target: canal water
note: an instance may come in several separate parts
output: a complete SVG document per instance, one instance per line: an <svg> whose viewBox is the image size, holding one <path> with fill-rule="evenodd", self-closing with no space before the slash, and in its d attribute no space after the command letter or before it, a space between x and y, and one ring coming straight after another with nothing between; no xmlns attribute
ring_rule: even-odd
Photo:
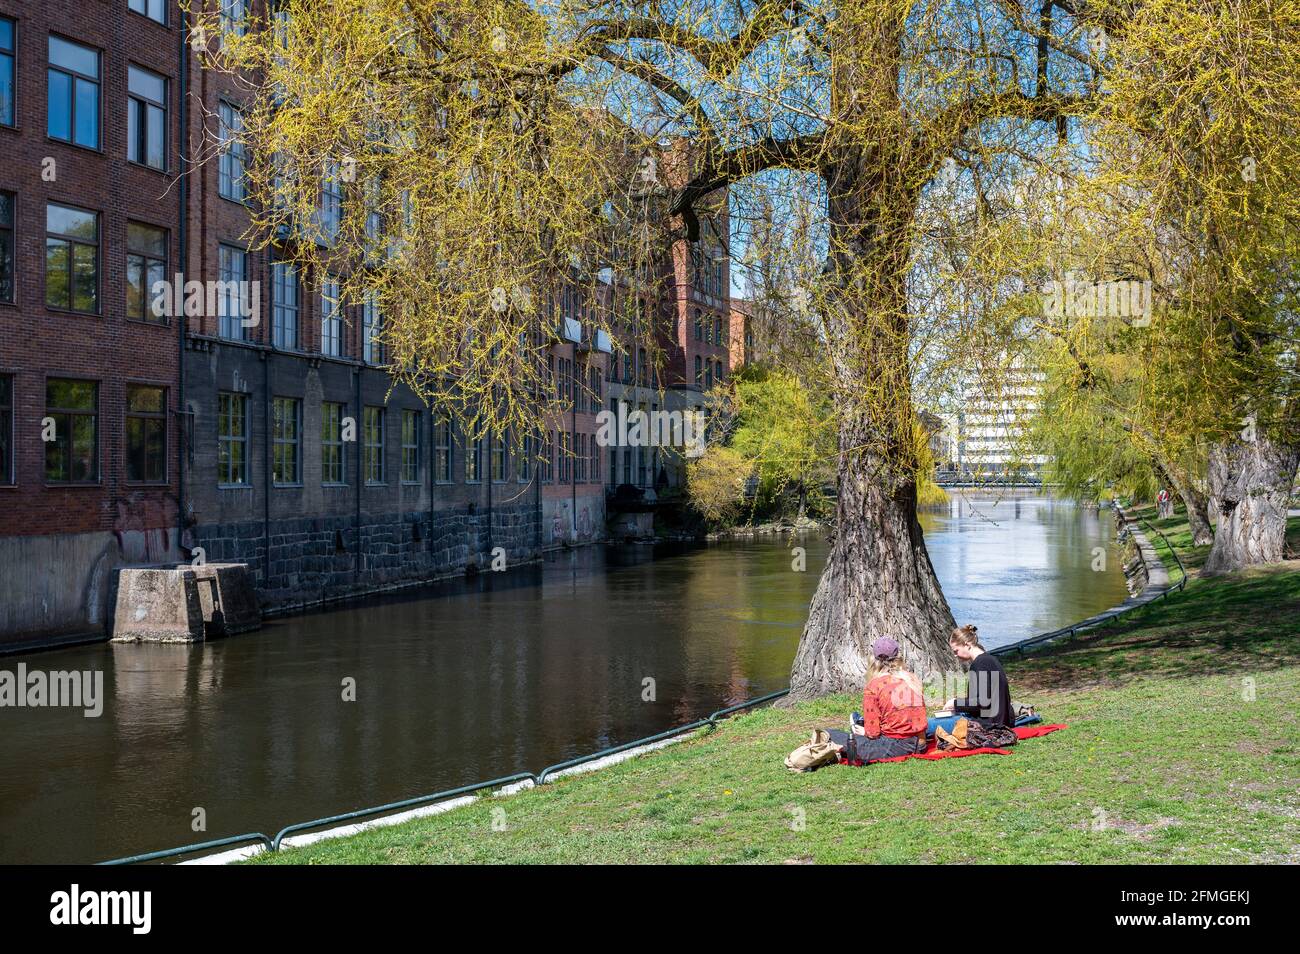
<svg viewBox="0 0 1300 954"><path fill-rule="evenodd" d="M252 831L273 833L287 824L529 770L644 736L784 686L827 547L819 535L692 547L594 547L551 556L543 565L356 602L270 623L258 632L193 647L100 644L0 660L0 669L103 670L106 701L100 718L65 709L0 708L0 862L79 862L99 860ZM959 500L924 519L932 560L959 622L976 622L990 647L1053 628L1111 606L1126 596L1111 515L1044 498L993 500ZM789 546L806 548L807 572L794 572Z"/></svg>

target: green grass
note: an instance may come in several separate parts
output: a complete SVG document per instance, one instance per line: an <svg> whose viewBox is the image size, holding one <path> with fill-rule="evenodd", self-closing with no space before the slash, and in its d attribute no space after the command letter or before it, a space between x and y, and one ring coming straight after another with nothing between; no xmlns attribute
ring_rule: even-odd
<svg viewBox="0 0 1300 954"><path fill-rule="evenodd" d="M787 709L768 708L728 720L714 732L596 773L574 777L506 798L484 797L446 814L261 857L253 863L761 862L1300 863L1300 562L1210 580L1192 579L1187 589L1111 627L1008 662L1015 698L1036 703L1049 721L1069 723L1069 730L1022 743L1007 755L789 773L780 760L816 726L840 725L859 699L829 698ZM1173 520L1166 531L1175 545L1188 544Z"/></svg>

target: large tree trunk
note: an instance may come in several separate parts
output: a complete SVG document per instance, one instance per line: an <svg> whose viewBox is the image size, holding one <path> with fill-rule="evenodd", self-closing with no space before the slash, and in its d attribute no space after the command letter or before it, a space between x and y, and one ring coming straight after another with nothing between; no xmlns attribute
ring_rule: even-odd
<svg viewBox="0 0 1300 954"><path fill-rule="evenodd" d="M1214 446L1211 451L1209 472L1211 492L1218 503L1219 518L1215 529L1212 548L1204 568L1206 574L1230 573L1251 565L1276 562L1284 558L1288 499L1300 461L1300 448L1279 444L1261 435L1254 441L1239 440Z"/></svg>
<svg viewBox="0 0 1300 954"><path fill-rule="evenodd" d="M1209 517L1208 502L1205 494L1201 493L1194 485L1187 483L1177 487L1180 496L1183 501L1192 537L1193 546L1209 546L1215 537Z"/></svg>
<svg viewBox="0 0 1300 954"><path fill-rule="evenodd" d="M791 701L832 693L862 691L870 644L878 637L891 636L901 647L906 665L924 680L952 667L947 643L954 621L933 570L917 517L917 447L912 399L906 281L910 228L919 190L915 170L909 178L906 166L917 158L906 154L882 155L875 146L847 140L833 151L839 161L827 169L830 250L825 275L828 292L822 308L828 350L835 377L834 398L839 431L837 519L830 554L812 603L791 675ZM854 106L857 89L838 91L838 103ZM878 93L873 109L888 101L892 87ZM893 39L881 33L874 40L893 50Z"/></svg>
<svg viewBox="0 0 1300 954"><path fill-rule="evenodd" d="M891 636L900 644L907 666L924 681L953 668L946 642L955 622L932 568L917 517L915 480L891 481L888 476L894 469L852 449L863 445L857 427L841 427L841 463L836 526L829 556L814 598L791 674L791 699L800 700L838 692L860 692L864 684L870 642L881 636Z"/></svg>

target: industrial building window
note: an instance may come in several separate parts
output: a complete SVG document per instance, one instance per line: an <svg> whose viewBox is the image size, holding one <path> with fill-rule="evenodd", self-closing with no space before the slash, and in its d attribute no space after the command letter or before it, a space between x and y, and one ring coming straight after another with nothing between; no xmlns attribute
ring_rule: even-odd
<svg viewBox="0 0 1300 954"><path fill-rule="evenodd" d="M722 334L723 323L721 317L716 317L714 320L714 344L719 347L723 342L723 332Z"/></svg>
<svg viewBox="0 0 1300 954"><path fill-rule="evenodd" d="M385 481L384 438L384 407L368 406L363 409L364 480L368 484L381 484Z"/></svg>
<svg viewBox="0 0 1300 954"><path fill-rule="evenodd" d="M601 467L603 458L600 447L596 439L596 435L592 434L590 438L590 469L589 480L593 483L602 483Z"/></svg>
<svg viewBox="0 0 1300 954"><path fill-rule="evenodd" d="M298 485L301 481L301 401L291 398L278 397L273 399L272 412L273 445L272 452L272 480L276 485Z"/></svg>
<svg viewBox="0 0 1300 954"><path fill-rule="evenodd" d="M420 431L421 415L419 411L404 409L402 413L401 478L402 483L418 483L420 463Z"/></svg>
<svg viewBox="0 0 1300 954"><path fill-rule="evenodd" d="M164 25L167 23L166 0L129 0L129 9Z"/></svg>
<svg viewBox="0 0 1300 954"><path fill-rule="evenodd" d="M342 434L344 407L343 403L326 402L322 403L322 425L321 436L322 458L322 484L340 485L344 483L344 445Z"/></svg>
<svg viewBox="0 0 1300 954"><path fill-rule="evenodd" d="M47 133L52 138L95 149L100 148L100 54L94 49L51 35L48 42L47 99Z"/></svg>
<svg viewBox="0 0 1300 954"><path fill-rule="evenodd" d="M333 244L337 237L341 222L343 194L343 182L337 162L326 161L320 183L317 220L318 233L317 239L325 244Z"/></svg>
<svg viewBox="0 0 1300 954"><path fill-rule="evenodd" d="M245 159L245 147L242 140L243 124L242 114L238 108L227 102L220 102L218 110L218 140L219 144L218 183L220 197L243 203L246 198Z"/></svg>
<svg viewBox="0 0 1300 954"><path fill-rule="evenodd" d="M296 267L291 262L277 261L272 264L273 328L273 342L276 348L294 350L298 349L299 327L299 287Z"/></svg>
<svg viewBox="0 0 1300 954"><path fill-rule="evenodd" d="M15 275L14 271L16 200L14 193L0 191L0 301L13 303L15 293Z"/></svg>
<svg viewBox="0 0 1300 954"><path fill-rule="evenodd" d="M586 433L578 432L575 437L574 483L585 483L587 479L587 461L588 457L587 446L588 437Z"/></svg>
<svg viewBox="0 0 1300 954"><path fill-rule="evenodd" d="M167 117L167 81L164 77L131 64L128 68L128 160L160 170L166 169Z"/></svg>
<svg viewBox="0 0 1300 954"><path fill-rule="evenodd" d="M435 445L435 480L440 483L452 483L452 423L450 418L444 415L439 418L435 425L434 441Z"/></svg>
<svg viewBox="0 0 1300 954"><path fill-rule="evenodd" d="M244 319L254 317L245 315L245 291L247 278L247 252L239 248L222 244L219 248L218 266L219 292L218 308L220 337L232 340L248 340L248 327Z"/></svg>
<svg viewBox="0 0 1300 954"><path fill-rule="evenodd" d="M166 389L158 386L140 385L127 385L125 433L126 455L126 476L128 481L145 482L162 482L166 480L167 434Z"/></svg>
<svg viewBox="0 0 1300 954"><path fill-rule="evenodd" d="M695 382L696 386L703 386L703 365L702 358L697 355L694 360L695 378Z"/></svg>
<svg viewBox="0 0 1300 954"><path fill-rule="evenodd" d="M16 88L15 47L15 24L12 19L0 17L0 125L14 126L16 121L16 103L15 92Z"/></svg>
<svg viewBox="0 0 1300 954"><path fill-rule="evenodd" d="M507 479L507 447L504 435L494 434L491 439L491 459L490 463L491 475L491 480L498 483L503 482Z"/></svg>
<svg viewBox="0 0 1300 954"><path fill-rule="evenodd" d="M98 481L98 382L51 378L46 382L46 416L52 420L44 423L52 426L52 433L42 433L45 449L45 478L49 483L85 483Z"/></svg>
<svg viewBox="0 0 1300 954"><path fill-rule="evenodd" d="M481 478L481 470L483 442L482 437L471 440L466 452L465 471L466 483L479 482Z"/></svg>
<svg viewBox="0 0 1300 954"><path fill-rule="evenodd" d="M542 449L541 478L544 484L552 483L554 474L553 464L554 448L554 431L548 430L545 434Z"/></svg>
<svg viewBox="0 0 1300 954"><path fill-rule="evenodd" d="M703 315L701 310L697 308L695 311L694 326L694 337L697 342L703 340Z"/></svg>
<svg viewBox="0 0 1300 954"><path fill-rule="evenodd" d="M337 280L327 280L322 283L321 302L321 354L338 357L343 355L342 323L339 284Z"/></svg>
<svg viewBox="0 0 1300 954"><path fill-rule="evenodd" d="M225 486L242 486L248 484L248 465L247 396L239 394L224 392L218 394L218 484Z"/></svg>
<svg viewBox="0 0 1300 954"><path fill-rule="evenodd" d="M167 234L165 230L141 223L127 222L126 291L126 313L129 318L158 323L166 323L167 313L165 308L154 309L153 302L157 296L154 290L156 284L167 281Z"/></svg>
<svg viewBox="0 0 1300 954"><path fill-rule="evenodd" d="M12 375L0 375L0 484L11 484L15 483L13 437L14 405L14 379Z"/></svg>
<svg viewBox="0 0 1300 954"><path fill-rule="evenodd" d="M572 462L571 448L572 444L571 433L567 431L560 431L559 436L559 446L557 450L559 477L559 484L569 484Z"/></svg>
<svg viewBox="0 0 1300 954"><path fill-rule="evenodd" d="M533 442L531 435L525 435L522 439L519 452L516 459L517 471L517 482L526 483L530 480L531 472L531 456L534 451Z"/></svg>
<svg viewBox="0 0 1300 954"><path fill-rule="evenodd" d="M383 343L379 337L382 327L382 317L378 309L376 298L374 292L367 292L361 307L362 313L363 347L363 356L366 363L371 364L383 364L386 358Z"/></svg>
<svg viewBox="0 0 1300 954"><path fill-rule="evenodd" d="M46 239L46 303L51 307L93 314L98 312L99 244L98 217L96 213L56 204L50 202L47 206Z"/></svg>

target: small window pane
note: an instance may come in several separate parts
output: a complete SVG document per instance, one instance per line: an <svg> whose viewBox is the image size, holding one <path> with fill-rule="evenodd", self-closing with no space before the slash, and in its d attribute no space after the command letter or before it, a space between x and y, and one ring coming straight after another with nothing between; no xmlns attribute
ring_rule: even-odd
<svg viewBox="0 0 1300 954"><path fill-rule="evenodd" d="M72 136L72 121L71 102L72 78L67 74L52 70L48 73L48 133L51 137L64 140L70 140Z"/></svg>
<svg viewBox="0 0 1300 954"><path fill-rule="evenodd" d="M47 231L58 235L94 241L97 237L96 228L96 214L51 203L47 205Z"/></svg>
<svg viewBox="0 0 1300 954"><path fill-rule="evenodd" d="M165 78L136 66L128 66L128 88L131 93L160 104L165 102L166 96L166 82Z"/></svg>
<svg viewBox="0 0 1300 954"><path fill-rule="evenodd" d="M128 247L132 251L157 257L165 257L167 252L165 230L140 223L129 222L127 231L128 237Z"/></svg>
<svg viewBox="0 0 1300 954"><path fill-rule="evenodd" d="M52 35L49 39L49 60L51 65L73 71L95 79L99 79L99 64L98 53L91 48L76 44Z"/></svg>

